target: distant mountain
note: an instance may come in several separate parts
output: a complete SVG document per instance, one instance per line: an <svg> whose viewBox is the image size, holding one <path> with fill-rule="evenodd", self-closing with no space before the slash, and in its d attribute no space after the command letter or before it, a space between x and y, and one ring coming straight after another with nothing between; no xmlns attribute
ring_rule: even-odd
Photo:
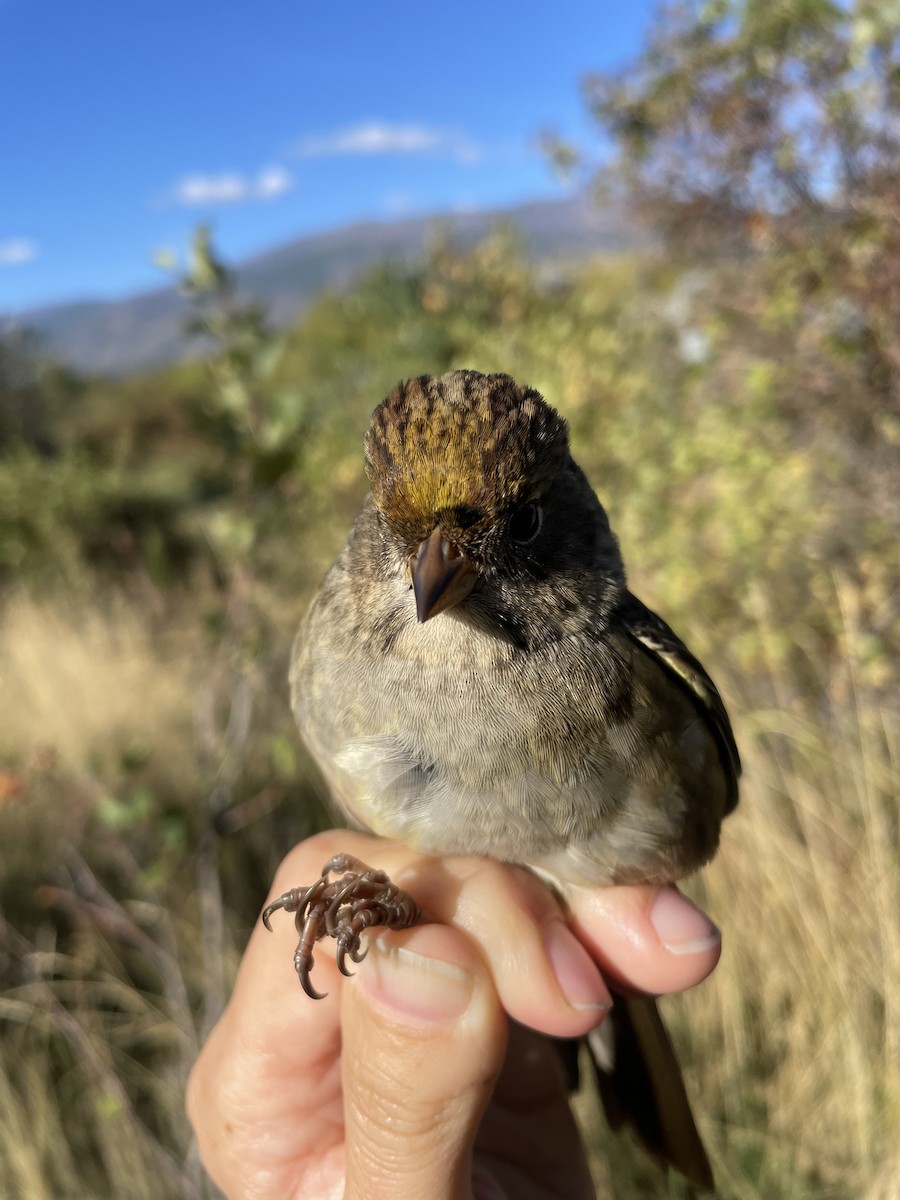
<svg viewBox="0 0 900 1200"><path fill-rule="evenodd" d="M505 209L442 214L384 222L370 221L291 241L237 265L236 273L242 297L265 303L275 321L284 325L323 291L345 288L379 261L410 258L423 250L430 234L442 227L461 248L476 243L500 222L518 226L529 255L536 261L581 259L586 255L630 248L639 243L639 235L621 214L599 209L581 197L528 203ZM119 300L75 302L31 310L17 316L14 323L34 330L51 356L84 372L119 374L176 361L189 353L183 330L187 306L175 288L170 286Z"/></svg>

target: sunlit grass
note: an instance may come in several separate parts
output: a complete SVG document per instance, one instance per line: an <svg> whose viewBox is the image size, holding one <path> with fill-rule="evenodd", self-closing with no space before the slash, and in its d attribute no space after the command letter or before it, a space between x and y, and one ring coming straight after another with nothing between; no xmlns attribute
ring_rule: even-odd
<svg viewBox="0 0 900 1200"><path fill-rule="evenodd" d="M197 677L197 637L187 646L170 625L165 646L141 605L110 601L108 605L37 602L20 593L4 605L0 630L0 672L8 701L0 729L0 755L18 754L23 747L49 747L64 769L76 775L105 774L120 755L152 746L161 762L168 759L173 770L188 771L192 765L190 741L182 736L191 723L191 676Z"/></svg>
<svg viewBox="0 0 900 1200"><path fill-rule="evenodd" d="M900 940L896 813L898 740L896 730L888 731L876 706L831 711L822 725L776 713L755 714L743 722L747 776L742 805L726 832L722 853L707 879L708 903L726 930L727 957L714 982L683 1002L682 1008L701 1038L718 1025L712 1071L704 1063L699 1083L723 1121L712 1137L722 1145L720 1177L738 1196L811 1194L866 1198L886 1179L900 1180L900 1064L897 1053Z"/></svg>

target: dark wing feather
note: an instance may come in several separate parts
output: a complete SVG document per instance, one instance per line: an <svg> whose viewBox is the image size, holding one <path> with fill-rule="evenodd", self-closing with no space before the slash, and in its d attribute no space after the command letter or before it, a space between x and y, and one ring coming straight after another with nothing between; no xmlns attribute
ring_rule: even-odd
<svg viewBox="0 0 900 1200"><path fill-rule="evenodd" d="M729 780L729 797L726 813L732 811L737 802L739 777L741 773L741 762L728 715L717 688L703 666L665 622L628 591L616 614L621 618L630 637L688 691L695 701L715 738L723 765Z"/></svg>

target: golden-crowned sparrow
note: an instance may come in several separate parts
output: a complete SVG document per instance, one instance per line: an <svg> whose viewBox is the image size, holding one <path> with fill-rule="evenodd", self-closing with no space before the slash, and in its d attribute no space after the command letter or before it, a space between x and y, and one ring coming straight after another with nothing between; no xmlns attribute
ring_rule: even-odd
<svg viewBox="0 0 900 1200"><path fill-rule="evenodd" d="M566 422L535 392L503 376L459 371L400 384L374 412L365 445L370 491L347 544L316 595L296 642L291 677L293 703L300 729L344 814L365 830L399 839L429 855L479 854L532 867L557 887L674 882L706 863L716 851L722 818L736 805L739 758L725 709L710 677L668 626L628 591L619 546L600 503L569 451ZM652 1000L624 998L614 1006L614 1062L600 1089L613 1123L630 1122L652 1152L700 1186L711 1186L711 1170L691 1116L677 1062ZM328 933L338 938L341 969L346 954L359 961L359 933L369 924L409 925L422 915L381 873L364 871L329 883L327 870L312 888L296 889L269 906L295 912L302 935L295 962L308 992L313 944ZM341 858L328 866L339 872L359 865Z"/></svg>

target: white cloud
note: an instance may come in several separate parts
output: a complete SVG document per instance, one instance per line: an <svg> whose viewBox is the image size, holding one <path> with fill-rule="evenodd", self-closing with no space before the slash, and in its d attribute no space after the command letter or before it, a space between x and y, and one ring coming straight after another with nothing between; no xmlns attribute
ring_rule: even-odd
<svg viewBox="0 0 900 1200"><path fill-rule="evenodd" d="M263 169L254 177L235 172L227 172L219 174L204 174L196 173L184 176L166 196L167 202L186 207L233 204L272 200L290 191L294 185L293 178L283 166L275 165Z"/></svg>
<svg viewBox="0 0 900 1200"><path fill-rule="evenodd" d="M256 184L256 194L261 199L272 199L284 194L293 188L293 179L284 167L278 165L264 169L259 175Z"/></svg>
<svg viewBox="0 0 900 1200"><path fill-rule="evenodd" d="M240 174L204 175L195 174L183 177L172 191L172 198L178 203L188 206L200 205L212 203L234 203L246 200L249 192L248 180Z"/></svg>
<svg viewBox="0 0 900 1200"><path fill-rule="evenodd" d="M37 243L30 239L24 238L13 238L15 239L0 240L0 267L19 265L33 261L38 257L39 251Z"/></svg>
<svg viewBox="0 0 900 1200"><path fill-rule="evenodd" d="M294 144L291 153L301 159L354 156L373 156L394 154L419 155L423 154L446 155L466 164L478 162L482 155L480 147L466 134L458 130L434 128L419 124L395 124L373 120L327 133L304 137Z"/></svg>

